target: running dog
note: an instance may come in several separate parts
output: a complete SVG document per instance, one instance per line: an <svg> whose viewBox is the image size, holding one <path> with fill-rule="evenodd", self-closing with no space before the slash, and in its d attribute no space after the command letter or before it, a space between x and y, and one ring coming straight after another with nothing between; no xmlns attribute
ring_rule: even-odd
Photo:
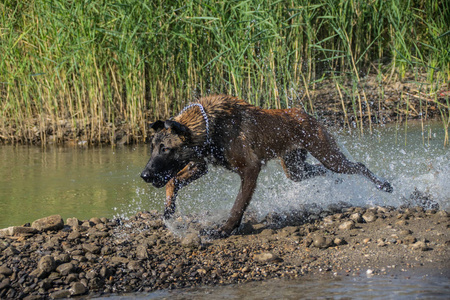
<svg viewBox="0 0 450 300"><path fill-rule="evenodd" d="M257 184L257 179L262 167L267 161L277 157L281 159L282 166L287 177L295 182L325 174L329 170L338 173L363 175L374 183L378 189L391 193L393 189L389 182L378 177L362 164L349 161L340 150L334 139L318 121L301 109L261 109L235 97L224 95L216 95L202 98L185 108L174 118L164 121L158 120L149 126L155 131L150 146L151 156L141 176L147 183L151 183L158 188L166 186L166 197L164 218L168 219L174 214L176 197L179 190L184 186L206 174L208 163L222 166L238 174L241 179L240 189L227 221L214 235L221 237L229 236L240 224L243 215L251 199ZM308 152L322 164L313 165L304 162Z"/></svg>

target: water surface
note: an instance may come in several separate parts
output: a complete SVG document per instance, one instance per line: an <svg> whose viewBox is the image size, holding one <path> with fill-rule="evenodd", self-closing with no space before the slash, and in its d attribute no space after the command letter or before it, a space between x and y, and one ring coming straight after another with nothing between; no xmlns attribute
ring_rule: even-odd
<svg viewBox="0 0 450 300"><path fill-rule="evenodd" d="M140 210L162 209L165 195L164 189L156 189L142 181L139 176L149 157L147 145L139 146L88 148L17 146L0 146L0 159L2 163L0 170L0 228L27 223L52 214L60 214L63 218L74 217L81 219L96 217L130 216ZM345 153L353 160L364 162L375 173L390 180L394 187L394 193L390 194L378 191L367 179L352 175L335 175L311 179L298 183L286 179L278 161L270 162L259 175L258 187L248 210L262 216L272 211L281 212L303 204L315 203L320 206L343 201L356 205L400 205L417 189L427 194L443 208L448 210L450 201L450 149L443 147L444 131L440 123L430 125L410 124L406 130L393 126L377 127L372 134L367 133L362 137L356 133L339 132L335 134ZM177 210L181 214L208 212L212 219L217 219L217 215L225 217L233 203L239 188L239 177L221 168L211 168L209 174L180 191Z"/></svg>

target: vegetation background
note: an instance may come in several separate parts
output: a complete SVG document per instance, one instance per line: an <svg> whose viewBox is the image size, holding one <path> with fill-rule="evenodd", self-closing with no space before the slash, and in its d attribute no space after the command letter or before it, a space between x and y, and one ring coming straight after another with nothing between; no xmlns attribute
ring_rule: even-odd
<svg viewBox="0 0 450 300"><path fill-rule="evenodd" d="M0 141L11 143L85 142L90 144L139 142L147 139L147 122L175 114L197 96L214 93L226 93L241 97L256 105L273 108L302 105L312 114L318 105L310 94L328 83L339 96L337 102L349 96L350 104L340 106L345 119L349 108L360 121L366 116L371 121L371 108L377 105L369 102L362 83L368 74L373 75L383 94L383 85L407 79L417 87L421 110L432 104L439 110L444 125L448 129L449 97L439 98L450 79L450 2L443 0L297 0L266 1L262 0L233 1L201 0L115 0L78 1L56 0L3 0L0 4Z"/></svg>

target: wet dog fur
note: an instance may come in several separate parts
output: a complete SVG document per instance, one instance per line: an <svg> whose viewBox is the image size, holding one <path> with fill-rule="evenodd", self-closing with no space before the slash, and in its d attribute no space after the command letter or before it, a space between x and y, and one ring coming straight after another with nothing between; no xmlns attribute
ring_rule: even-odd
<svg viewBox="0 0 450 300"><path fill-rule="evenodd" d="M158 120L149 126L155 131L150 146L151 156L140 177L158 188L166 186L166 197L164 218L169 219L175 212L175 203L178 191L184 186L206 174L209 164L219 165L238 174L241 179L240 189L227 221L214 235L223 237L231 234L240 224L243 215L251 199L257 184L257 179L262 167L269 159L280 158L282 166L287 177L292 180L299 181L315 176L324 175L328 170L338 173L363 175L374 183L378 189L388 192L393 190L389 182L378 177L362 164L349 161L340 150L334 139L318 121L301 109L261 109L235 97L224 95L217 95L198 99L198 104L190 106L172 119L164 121ZM308 152L321 163L316 165L308 164L305 160Z"/></svg>

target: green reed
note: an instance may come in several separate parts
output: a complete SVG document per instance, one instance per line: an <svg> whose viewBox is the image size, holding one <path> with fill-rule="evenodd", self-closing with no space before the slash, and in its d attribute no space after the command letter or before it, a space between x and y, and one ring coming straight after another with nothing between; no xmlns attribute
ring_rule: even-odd
<svg viewBox="0 0 450 300"><path fill-rule="evenodd" d="M371 105L361 83L365 73L376 72L382 83L402 80L409 71L415 74L427 74L427 93L434 93L450 80L450 33L449 28L450 6L445 0L415 1L397 0L391 1L333 0L267 1L263 0L231 1L192 0L150 1L125 0L111 1L79 1L45 0L16 1L6 0L0 4L0 111L0 140L25 143L38 139L43 141L86 140L90 143L112 142L121 134L128 136L128 142L142 141L148 136L146 125L152 119L169 117L197 96L214 93L234 94L262 107L279 108L302 105L313 115L320 109L313 101L314 90L320 89L325 79L332 80L339 94L335 103L343 109L348 124L347 114L352 113L360 130L364 121L372 122ZM345 93L352 99L350 111L343 103ZM344 87L344 82L351 82L350 87Z"/></svg>

